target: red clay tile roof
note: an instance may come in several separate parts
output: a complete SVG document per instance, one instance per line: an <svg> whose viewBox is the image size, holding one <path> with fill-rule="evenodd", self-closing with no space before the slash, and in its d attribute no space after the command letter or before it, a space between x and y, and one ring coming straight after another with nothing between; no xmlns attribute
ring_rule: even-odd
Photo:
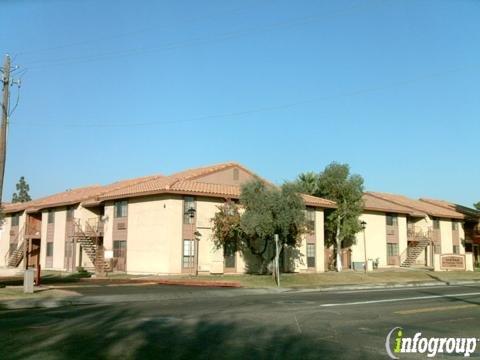
<svg viewBox="0 0 480 360"><path fill-rule="evenodd" d="M211 173L233 167L238 167L256 177L259 177L241 165L236 163L225 163L210 166L187 170L164 177L154 179L115 190L103 194L98 198L101 201L166 193L172 193L200 195L236 199L240 197L241 185L236 185L218 184L195 181L198 177L202 177ZM326 207L331 208L335 207L334 202L308 195L302 195L307 206ZM84 205L88 206L90 203L85 201Z"/></svg>
<svg viewBox="0 0 480 360"><path fill-rule="evenodd" d="M336 203L330 200L306 194L301 194L302 197L306 205L309 206L319 207L326 208L336 208Z"/></svg>
<svg viewBox="0 0 480 360"><path fill-rule="evenodd" d="M123 187L160 177L162 175L156 175L152 176L147 176L138 178L119 181L105 186L97 185L90 186L72 189L23 203L3 204L3 211L6 213L11 213L25 210L28 212L35 212L47 208L77 204L97 196L105 192L120 189Z"/></svg>
<svg viewBox="0 0 480 360"><path fill-rule="evenodd" d="M229 162L182 171L169 176L155 175L119 181L105 186L98 185L80 188L52 195L25 203L17 204L4 204L4 212L9 213L21 211L38 211L42 209L81 203L85 206L95 206L106 200L117 199L165 193L192 194L235 199L240 196L240 185L215 184L196 181L197 178L219 171L234 167L240 168L255 177L259 177L238 163ZM335 207L334 202L308 195L302 195L306 204L310 206L331 208Z"/></svg>
<svg viewBox="0 0 480 360"><path fill-rule="evenodd" d="M434 217L446 218L455 219L464 219L465 215L457 211L422 201L413 199L400 195L393 194L387 193L373 192L369 192L370 194L393 203L399 205L408 207L417 211L422 212Z"/></svg>
<svg viewBox="0 0 480 360"><path fill-rule="evenodd" d="M69 190L44 197L27 202L19 203L3 204L3 211L6 213L11 213L25 210L30 211L36 211L47 207L67 205L78 203L92 196L103 188L99 185L94 185L92 186L82 187Z"/></svg>
<svg viewBox="0 0 480 360"><path fill-rule="evenodd" d="M388 201L372 193L368 192L363 194L364 205L364 209L369 211L373 211L389 213L404 214L416 217L425 217L426 213L417 210L410 207L405 206Z"/></svg>
<svg viewBox="0 0 480 360"><path fill-rule="evenodd" d="M464 206L443 200L434 199L420 198L420 201L424 202L438 206L461 213L469 217L473 217L476 218L480 217L480 211L479 211L475 209Z"/></svg>

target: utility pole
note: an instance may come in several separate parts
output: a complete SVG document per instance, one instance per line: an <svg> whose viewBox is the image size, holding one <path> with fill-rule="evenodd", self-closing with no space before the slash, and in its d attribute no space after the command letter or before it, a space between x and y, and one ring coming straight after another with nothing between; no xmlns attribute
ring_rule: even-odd
<svg viewBox="0 0 480 360"><path fill-rule="evenodd" d="M9 98L10 76L10 56L6 54L3 69L3 76L2 80L3 86L2 116L0 130L0 206L2 202L3 188L5 168L6 158L6 145L7 129L9 110Z"/></svg>

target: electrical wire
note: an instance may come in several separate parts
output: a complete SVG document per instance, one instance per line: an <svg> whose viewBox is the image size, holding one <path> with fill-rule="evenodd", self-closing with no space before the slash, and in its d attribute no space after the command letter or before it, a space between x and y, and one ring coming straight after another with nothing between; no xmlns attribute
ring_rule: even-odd
<svg viewBox="0 0 480 360"><path fill-rule="evenodd" d="M246 116L261 113L282 110L314 102L332 100L339 98L360 96L365 94L378 92L396 88L439 77L446 74L458 72L471 68L480 68L480 64L473 64L465 66L459 67L439 72L432 73L414 78L406 80L345 92L333 95L326 95L318 96L292 102L237 111L176 120L123 123L116 122L114 123L56 123L46 122L26 123L16 122L15 125L26 126L50 126L70 128L111 128L134 127L158 126L184 123Z"/></svg>
<svg viewBox="0 0 480 360"><path fill-rule="evenodd" d="M367 7L365 2L361 2L347 8L333 16L332 14L312 15L292 20L282 21L265 26L255 27L236 31L232 31L219 34L214 38L203 38L199 37L166 44L159 46L138 47L133 49L116 50L93 55L55 59L39 60L25 63L31 70L55 66L78 64L93 62L112 59L117 59L122 57L148 53L159 51L166 51L198 45L202 45L229 40L254 33L271 31L305 25L327 19L328 20L348 14L352 10L356 10L360 9L364 10L373 7L371 2ZM383 1L378 2L383 4Z"/></svg>

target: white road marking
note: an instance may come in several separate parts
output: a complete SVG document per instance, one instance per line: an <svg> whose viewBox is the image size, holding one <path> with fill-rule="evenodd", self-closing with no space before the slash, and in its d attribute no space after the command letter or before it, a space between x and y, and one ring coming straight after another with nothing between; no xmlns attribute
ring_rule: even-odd
<svg viewBox="0 0 480 360"><path fill-rule="evenodd" d="M422 296L402 298L395 298L389 299L373 300L363 301L344 303L338 303L322 304L318 306L325 307L342 306L355 305L370 304L379 303L394 302L398 302L416 300L432 299L437 298L443 298L462 297L475 296L480 295L480 292L476 292L472 293L448 294L436 295Z"/></svg>
<svg viewBox="0 0 480 360"><path fill-rule="evenodd" d="M386 288L370 289L366 289L338 291L332 291L332 293L339 294L361 293L382 292L398 291L417 290L430 289L457 288L461 287L462 288L468 287L468 285L437 285L433 286L410 286L404 287ZM474 288L478 288L478 286L469 286Z"/></svg>

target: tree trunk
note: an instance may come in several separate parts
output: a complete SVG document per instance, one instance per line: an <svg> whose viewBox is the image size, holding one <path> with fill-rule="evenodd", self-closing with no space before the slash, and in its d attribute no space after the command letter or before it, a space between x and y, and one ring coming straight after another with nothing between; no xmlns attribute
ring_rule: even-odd
<svg viewBox="0 0 480 360"><path fill-rule="evenodd" d="M339 217L337 221L336 238L336 268L337 272L341 272L342 270L341 248L340 229L341 220Z"/></svg>

